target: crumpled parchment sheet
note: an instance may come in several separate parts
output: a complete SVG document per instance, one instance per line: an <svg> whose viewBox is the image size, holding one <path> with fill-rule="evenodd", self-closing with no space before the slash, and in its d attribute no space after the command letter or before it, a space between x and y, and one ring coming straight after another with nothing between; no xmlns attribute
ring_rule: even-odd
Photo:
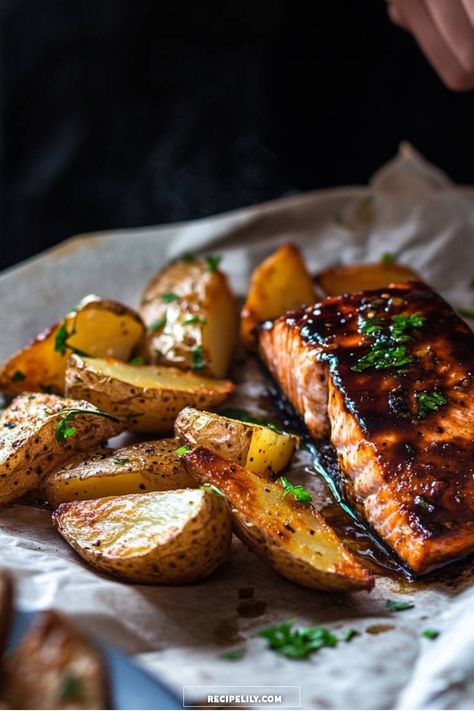
<svg viewBox="0 0 474 711"><path fill-rule="evenodd" d="M200 585L161 588L123 584L91 571L52 529L49 511L18 504L0 511L0 541L3 565L16 576L19 606L31 610L54 606L76 618L85 629L122 648L181 694L183 684L299 684L303 709L474 708L474 596L471 564L454 577L415 586L380 577L373 592L343 596L306 590L278 577L235 539L231 561ZM474 191L456 186L406 145L396 158L376 174L368 188L344 188L310 193L192 223L79 237L0 276L0 297L2 302L0 357L5 357L46 326L58 319L86 293L93 292L135 304L146 281L164 261L184 251L206 250L224 255L223 268L230 273L236 292L244 295L252 267L278 244L291 239L300 245L313 271L332 263L377 260L388 250L413 266L455 306L474 307L474 293L469 285L474 275ZM258 629L292 618L307 625L325 624L337 631L353 626L360 632L352 641L314 654L310 659L295 662L276 655L254 634ZM241 397L258 414L260 390L259 371L251 365ZM239 615L239 589L250 587L264 609L257 618ZM392 614L383 606L387 597L413 601L414 609ZM246 655L239 663L221 660L219 653L235 646L245 647ZM436 641L423 638L420 632L430 626L442 631ZM380 634L370 633L381 624L390 627ZM307 474L311 486L319 486L318 481ZM305 462L296 462L300 473Z"/></svg>

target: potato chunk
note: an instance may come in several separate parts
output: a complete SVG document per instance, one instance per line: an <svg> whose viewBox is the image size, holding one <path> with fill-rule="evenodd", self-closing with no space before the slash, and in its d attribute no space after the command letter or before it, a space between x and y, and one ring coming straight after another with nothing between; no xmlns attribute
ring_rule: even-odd
<svg viewBox="0 0 474 711"><path fill-rule="evenodd" d="M241 312L240 332L242 342L247 348L255 349L256 345L255 329L261 322L279 317L287 311L305 305L312 305L315 300L315 293L312 279L297 247L292 244L285 244L281 246L254 270L246 300Z"/></svg>
<svg viewBox="0 0 474 711"><path fill-rule="evenodd" d="M185 488L196 488L196 482L185 469L176 451L181 446L178 439L173 438L153 441L143 442L113 450L99 447L86 455L79 454L62 468L46 477L41 486L47 500L54 508L67 501L83 500L151 491L162 491Z"/></svg>
<svg viewBox="0 0 474 711"><path fill-rule="evenodd" d="M238 317L236 300L231 291L226 276L218 269L216 257L200 258L190 256L173 262L157 274L146 287L142 299L140 312L148 328L149 334L144 352L148 362L172 366L187 370L197 370L205 374L221 378L226 375L238 339Z"/></svg>
<svg viewBox="0 0 474 711"><path fill-rule="evenodd" d="M6 663L4 669L4 694L11 707L17 709L109 709L109 692L106 668L101 655L89 641L79 633L65 617L54 611L46 611L38 615L22 640Z"/></svg>
<svg viewBox="0 0 474 711"><path fill-rule="evenodd" d="M412 281L420 281L420 277L409 267L393 262L381 262L376 263L347 265L329 268L320 273L316 278L316 283L322 296L333 296L367 290L383 288L392 283Z"/></svg>
<svg viewBox="0 0 474 711"><path fill-rule="evenodd" d="M53 521L62 535L81 557L97 569L129 581L154 584L179 584L195 582L205 577L226 560L229 555L232 531L230 513L226 500L212 490L196 489L184 489L170 492L155 492L74 502L62 504L53 515Z"/></svg>
<svg viewBox="0 0 474 711"><path fill-rule="evenodd" d="M288 433L276 430L264 425L233 419L209 412L197 410L188 406L180 412L175 422L175 433L183 443L192 447L202 446L229 460L237 463L254 472L269 475L282 471L286 467L293 453L298 442L298 438Z"/></svg>
<svg viewBox="0 0 474 711"><path fill-rule="evenodd" d="M229 381L210 378L197 373L183 371L173 367L133 365L110 359L98 359L82 358L74 354L70 359L66 374L66 391L69 397L83 398L121 419L127 419L127 429L140 432L166 433L172 431L175 418L181 409L187 405L198 407L210 407L220 405L234 390L234 385Z"/></svg>
<svg viewBox="0 0 474 711"><path fill-rule="evenodd" d="M109 356L126 361L145 334L145 327L139 315L131 309L117 302L93 296L88 296L61 321L39 335L28 345L8 359L0 368L0 391L8 395L15 395L24 392L53 392L60 395L64 394L64 382L67 359L72 352L87 354L91 356Z"/></svg>
<svg viewBox="0 0 474 711"><path fill-rule="evenodd" d="M78 451L85 451L124 430L125 426L116 418L101 411L89 402L70 400L53 395L41 394L21 394L5 409L0 417L0 505L14 500L37 487L44 476L60 466Z"/></svg>
<svg viewBox="0 0 474 711"><path fill-rule="evenodd" d="M182 456L187 470L200 482L214 485L226 496L231 506L235 532L243 542L282 576L307 587L323 590L346 591L373 587L373 579L370 573L360 565L320 514L309 505L300 503L285 494L284 488L279 484L230 462L203 448L198 448Z"/></svg>

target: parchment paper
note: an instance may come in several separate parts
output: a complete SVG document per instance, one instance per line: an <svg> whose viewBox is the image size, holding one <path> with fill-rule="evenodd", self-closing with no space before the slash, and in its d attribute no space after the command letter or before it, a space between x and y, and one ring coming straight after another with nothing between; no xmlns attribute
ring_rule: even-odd
<svg viewBox="0 0 474 711"><path fill-rule="evenodd" d="M474 599L472 565L437 582L414 586L379 577L374 591L343 596L306 590L280 578L235 540L231 561L201 585L163 588L122 584L88 569L51 527L49 511L18 504L0 511L1 564L12 571L17 581L19 605L29 611L53 606L70 614L86 630L122 648L181 694L183 684L300 685L303 709L474 708ZM377 172L368 188L344 188L306 194L204 220L166 227L113 232L75 238L47 253L1 275L0 356L5 357L42 329L59 318L86 293L93 292L136 304L143 285L164 261L184 251L204 249L224 255L223 268L230 273L236 292L244 295L252 267L278 244L291 239L300 245L313 271L332 263L378 260L383 252L391 251L416 269L454 305L474 308L474 292L469 285L474 275L474 191L456 186L406 145L395 160ZM304 661L291 661L276 655L254 634L260 628L292 618L307 625L324 624L337 631L354 626L361 634L334 649L324 649ZM261 615L251 618L238 615L238 589L253 587L257 599L267 604ZM258 410L259 374L256 368L241 395L252 409ZM414 609L392 614L383 607L386 597L414 601ZM243 659L235 663L218 658L219 653L235 646L247 650ZM420 632L429 626L442 631L436 641L423 638ZM391 626L385 633L372 634L366 630L381 624ZM300 475L306 462L297 462Z"/></svg>

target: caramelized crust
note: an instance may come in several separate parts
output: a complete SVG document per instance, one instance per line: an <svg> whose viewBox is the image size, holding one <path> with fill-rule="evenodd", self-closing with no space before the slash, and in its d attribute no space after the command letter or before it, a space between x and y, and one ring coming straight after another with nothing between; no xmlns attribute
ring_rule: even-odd
<svg viewBox="0 0 474 711"><path fill-rule="evenodd" d="M345 483L346 495L376 531L415 572L424 572L474 550L474 419L472 415L474 391L474 334L443 299L422 283L394 284L389 288L328 298L312 307L296 312L263 327L260 337L261 354L291 403L303 417L311 434L318 438L325 432L321 422L327 413L331 427L331 439L336 448ZM394 316L421 314L424 323L413 331L406 347L412 361L402 367L359 369L361 359L370 352L373 339L361 332L361 323L373 316L390 325ZM420 412L420 393L441 393L443 402L427 412ZM329 395L318 386L324 369L329 377Z"/></svg>

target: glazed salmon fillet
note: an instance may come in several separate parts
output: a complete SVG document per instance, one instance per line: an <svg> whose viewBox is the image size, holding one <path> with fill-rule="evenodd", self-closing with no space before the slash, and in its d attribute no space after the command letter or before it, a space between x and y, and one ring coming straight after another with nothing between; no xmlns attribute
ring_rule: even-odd
<svg viewBox="0 0 474 711"><path fill-rule="evenodd" d="M424 284L412 282L407 284L393 284L388 288L327 298L311 307L290 313L261 327L259 334L260 354L288 400L303 419L312 437L318 439L329 436L336 450L344 484L345 496L374 530L415 573L423 573L441 566L474 550L474 334L441 297Z"/></svg>

